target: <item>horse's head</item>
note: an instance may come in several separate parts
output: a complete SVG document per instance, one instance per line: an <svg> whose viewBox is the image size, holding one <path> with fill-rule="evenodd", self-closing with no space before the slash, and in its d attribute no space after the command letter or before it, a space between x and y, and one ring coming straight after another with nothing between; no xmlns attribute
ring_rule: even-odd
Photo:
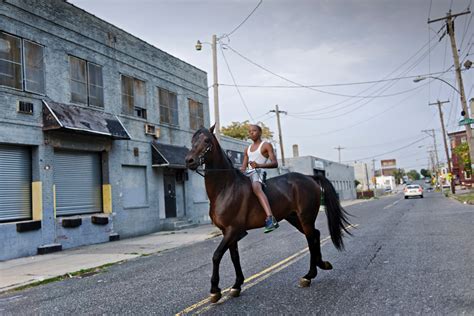
<svg viewBox="0 0 474 316"><path fill-rule="evenodd" d="M196 170L199 166L205 163L208 159L209 154L216 146L216 142L215 138L213 134L215 125L208 129L203 127L198 130L193 136L191 143L191 148L185 158L186 167L192 170Z"/></svg>

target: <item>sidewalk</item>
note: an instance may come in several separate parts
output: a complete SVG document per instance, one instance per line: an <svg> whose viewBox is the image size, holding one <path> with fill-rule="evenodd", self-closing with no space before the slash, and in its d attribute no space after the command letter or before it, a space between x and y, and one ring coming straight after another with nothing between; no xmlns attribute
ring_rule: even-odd
<svg viewBox="0 0 474 316"><path fill-rule="evenodd" d="M167 231L154 233L148 235L100 244L90 245L45 255L40 255L9 260L0 263L0 293L24 286L46 281L50 279L72 274L79 271L95 268L159 252L200 242L221 235L220 230L211 224L207 224L189 229L171 232ZM341 201L343 207L367 201L366 200Z"/></svg>

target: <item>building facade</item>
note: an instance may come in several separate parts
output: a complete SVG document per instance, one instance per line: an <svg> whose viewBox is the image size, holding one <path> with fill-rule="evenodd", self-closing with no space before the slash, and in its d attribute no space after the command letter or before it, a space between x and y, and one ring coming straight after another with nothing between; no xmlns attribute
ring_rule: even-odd
<svg viewBox="0 0 474 316"><path fill-rule="evenodd" d="M201 126L209 126L208 86L205 72L64 1L4 0L0 4L0 260L30 255L145 234L161 230L179 218L199 222L209 222L208 214L209 205L202 177L185 169L184 160L194 132ZM241 153L246 143L223 138L223 148Z"/></svg>
<svg viewBox="0 0 474 316"><path fill-rule="evenodd" d="M323 175L330 180L339 196L340 200L347 200L356 199L355 180L354 167L323 159L311 156L302 156L304 157L287 158L285 159L286 167L284 170L291 172L298 172L309 175Z"/></svg>
<svg viewBox="0 0 474 316"><path fill-rule="evenodd" d="M471 172L465 168L465 166L461 158L454 151L454 149L463 144L467 143L467 137L465 131L458 131L460 132L447 133L450 140L452 167L453 178L455 185L460 185L472 187L474 182Z"/></svg>

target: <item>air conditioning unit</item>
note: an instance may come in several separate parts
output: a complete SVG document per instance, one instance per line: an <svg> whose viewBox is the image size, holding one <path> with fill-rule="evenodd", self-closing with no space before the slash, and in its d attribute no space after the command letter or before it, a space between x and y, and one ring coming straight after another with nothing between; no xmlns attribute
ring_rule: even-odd
<svg viewBox="0 0 474 316"><path fill-rule="evenodd" d="M151 124L145 124L145 134L154 136L155 138L159 138L160 136L160 128L158 128L155 126Z"/></svg>
<svg viewBox="0 0 474 316"><path fill-rule="evenodd" d="M17 104L17 111L18 113L29 114L33 114L34 107L33 103L24 101L18 101Z"/></svg>

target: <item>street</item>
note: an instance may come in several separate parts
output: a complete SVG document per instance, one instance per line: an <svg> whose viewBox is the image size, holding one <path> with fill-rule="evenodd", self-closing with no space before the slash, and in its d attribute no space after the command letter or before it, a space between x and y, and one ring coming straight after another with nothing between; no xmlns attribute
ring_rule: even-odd
<svg viewBox="0 0 474 316"><path fill-rule="evenodd" d="M350 229L354 236L345 238L346 251L338 252L327 238L328 234L324 212L319 213L316 226L321 230L323 259L331 262L335 268L330 271L321 271L309 288L298 288L298 279L308 271L309 261L304 236L283 220L279 229L269 235L260 230L251 232L239 244L242 267L247 281L239 298L228 298L225 291L220 303L211 305L206 300L209 295L212 253L220 241L219 237L185 247L139 258L111 266L103 273L60 281L0 296L0 314L146 314L169 315L179 313L264 315L269 314L371 314L375 315L398 314L474 314L474 229L474 210L472 206L462 204L431 191L422 199L405 199L399 194L353 205L346 208L351 215L350 220L355 227ZM221 264L221 289L226 289L234 283L234 270L227 253Z"/></svg>

